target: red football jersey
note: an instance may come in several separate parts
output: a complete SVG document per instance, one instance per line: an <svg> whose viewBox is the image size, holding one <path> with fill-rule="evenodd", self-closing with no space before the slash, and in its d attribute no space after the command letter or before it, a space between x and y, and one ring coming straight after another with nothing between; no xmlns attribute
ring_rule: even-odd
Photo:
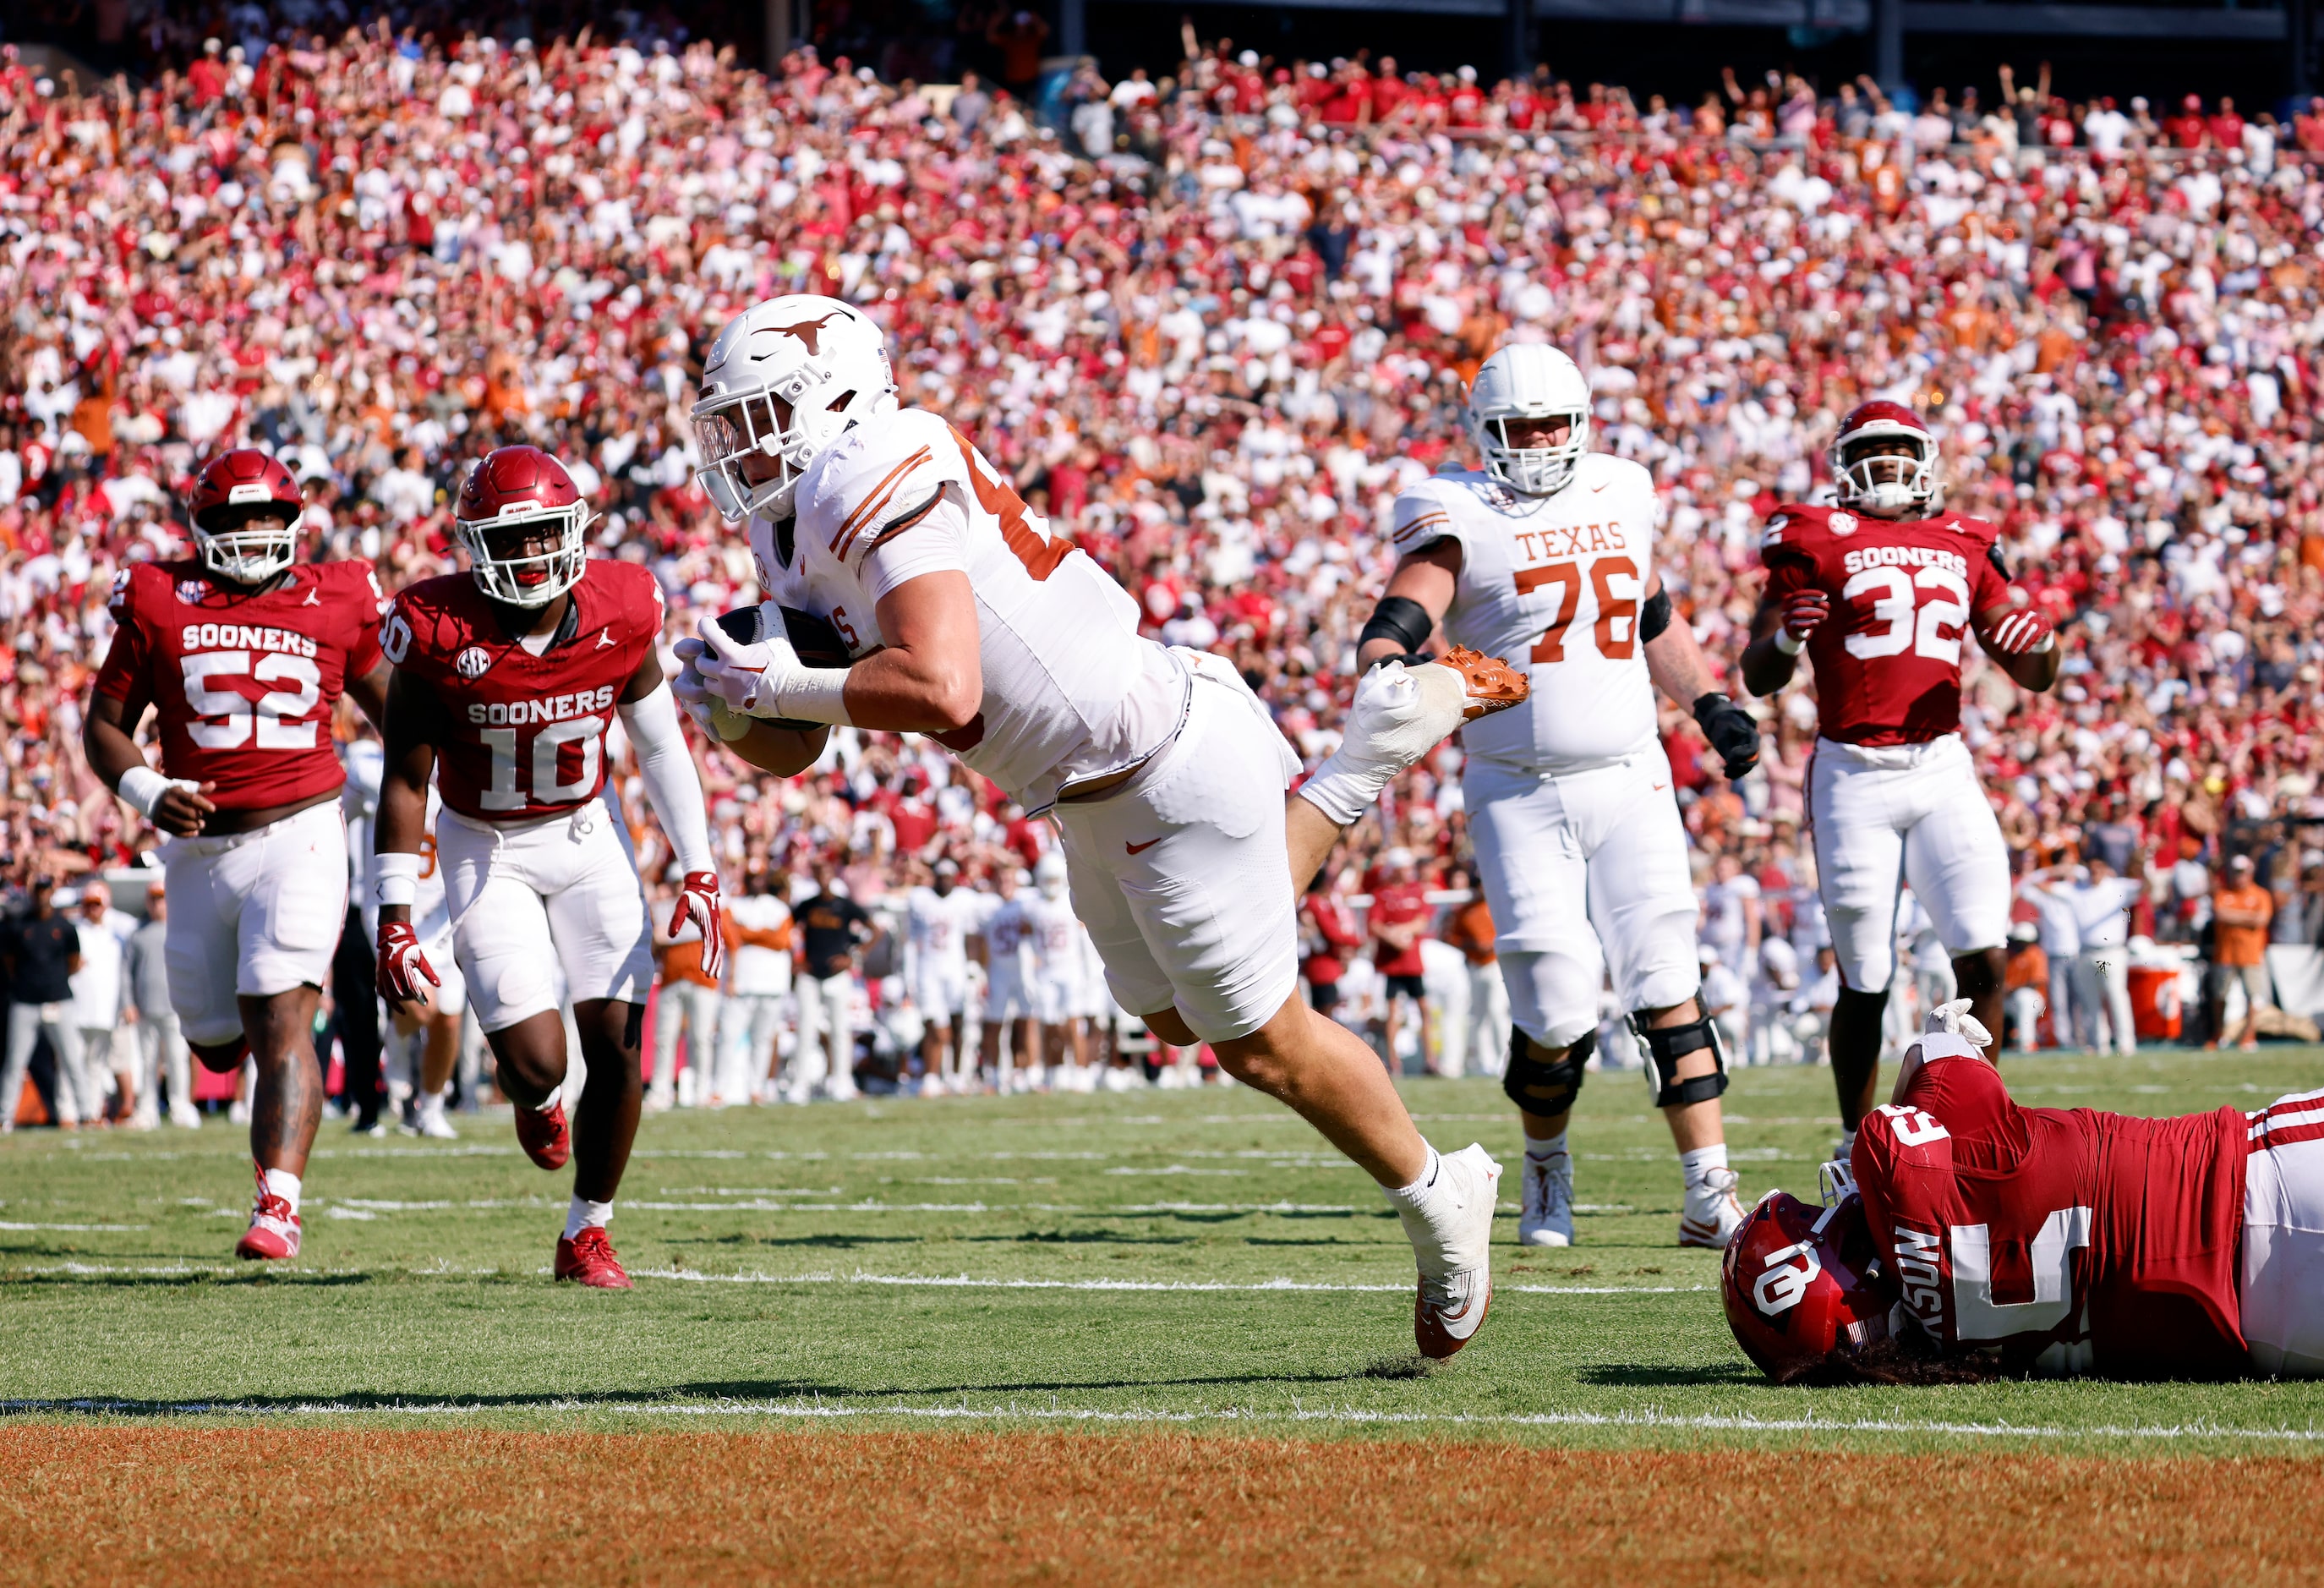
<svg viewBox="0 0 2324 1588"><path fill-rule="evenodd" d="M2009 583L1996 553L1997 529L1983 521L1949 512L1926 520L1886 521L1830 507L1785 505L1772 513L1760 549L1768 573L1766 596L1778 603L1802 589L1822 589L1831 600L1831 614L1811 636L1805 648L1814 673L1821 735L1839 742L1868 745L1923 743L1959 731L1962 649L1974 614L2010 601Z"/></svg>
<svg viewBox="0 0 2324 1588"><path fill-rule="evenodd" d="M596 799L608 775L603 743L622 690L659 641L664 601L653 574L636 563L593 559L570 593L575 606L564 636L537 655L510 637L473 577L465 572L422 580L397 594L383 623L381 640L391 664L429 688L445 715L432 735L438 756L437 783L446 807L471 818L503 823L550 815Z"/></svg>
<svg viewBox="0 0 2324 1588"><path fill-rule="evenodd" d="M2015 1105L1991 1064L1960 1056L1925 1063L1897 1103L1867 1116L1857 1135L1851 1164L1870 1226L1906 1309L1948 1352L1997 1348L2014 1367L2074 1372L2235 1372L2245 1365L2237 1280L2249 1121L2233 1107L2168 1120Z"/></svg>
<svg viewBox="0 0 2324 1588"><path fill-rule="evenodd" d="M370 562L350 559L294 565L277 586L254 596L221 587L197 562L135 563L117 574L109 604L116 629L94 688L123 703L124 720L134 726L149 703L158 707L162 771L168 777L217 784L209 798L222 810L246 810L291 804L338 789L346 777L330 733L331 714L348 678L364 676L380 664L381 590Z"/></svg>

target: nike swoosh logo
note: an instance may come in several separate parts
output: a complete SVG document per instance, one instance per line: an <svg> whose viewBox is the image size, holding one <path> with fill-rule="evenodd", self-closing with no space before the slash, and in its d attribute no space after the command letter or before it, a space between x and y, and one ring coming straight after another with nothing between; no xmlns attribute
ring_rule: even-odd
<svg viewBox="0 0 2324 1588"><path fill-rule="evenodd" d="M610 632L609 628L601 630L600 635L595 648L601 649L609 648L613 644L610 638Z"/></svg>
<svg viewBox="0 0 2324 1588"><path fill-rule="evenodd" d="M1656 783L1651 786L1655 791L1659 791L1665 789L1669 786L1665 783Z"/></svg>
<svg viewBox="0 0 2324 1588"><path fill-rule="evenodd" d="M1161 841L1158 837L1136 844L1125 843L1126 852L1131 855L1137 855Z"/></svg>
<svg viewBox="0 0 2324 1588"><path fill-rule="evenodd" d="M1591 485L1592 494L1602 492L1608 482L1601 482Z"/></svg>

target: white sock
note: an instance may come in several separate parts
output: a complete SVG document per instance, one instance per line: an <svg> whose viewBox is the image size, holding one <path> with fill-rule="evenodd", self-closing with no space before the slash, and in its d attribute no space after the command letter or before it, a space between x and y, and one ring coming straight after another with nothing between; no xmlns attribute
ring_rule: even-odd
<svg viewBox="0 0 2324 1588"><path fill-rule="evenodd" d="M302 1186L301 1177L286 1170L269 1168L263 1172L268 1192L287 1203L291 1213L295 1214L300 1207Z"/></svg>
<svg viewBox="0 0 2324 1588"><path fill-rule="evenodd" d="M534 1112L545 1113L553 1110L561 1102L562 1084L554 1088Z"/></svg>
<svg viewBox="0 0 2324 1588"><path fill-rule="evenodd" d="M1845 1163L1851 1161L1857 1133L1853 1129L1844 1131L1834 1155L1837 1160Z"/></svg>
<svg viewBox="0 0 2324 1588"><path fill-rule="evenodd" d="M1539 1160L1545 1160L1567 1155L1567 1132L1561 1131L1553 1137L1540 1139L1528 1134L1524 1137L1526 1156Z"/></svg>
<svg viewBox="0 0 2324 1588"><path fill-rule="evenodd" d="M609 1223L613 1213L613 1205L610 1202L592 1202L576 1195L571 1201L564 1238L570 1240L576 1238L585 1227L605 1228Z"/></svg>
<svg viewBox="0 0 2324 1588"><path fill-rule="evenodd" d="M1691 1192L1703 1188L1708 1171L1714 1169L1725 1169L1728 1166L1728 1149L1723 1142L1683 1152L1680 1155L1686 1189Z"/></svg>
<svg viewBox="0 0 2324 1588"><path fill-rule="evenodd" d="M1388 1191L1388 1196L1399 1211L1418 1209L1427 1198L1438 1180L1441 1164L1438 1153L1432 1146L1428 1146L1426 1160L1419 1176L1407 1186Z"/></svg>

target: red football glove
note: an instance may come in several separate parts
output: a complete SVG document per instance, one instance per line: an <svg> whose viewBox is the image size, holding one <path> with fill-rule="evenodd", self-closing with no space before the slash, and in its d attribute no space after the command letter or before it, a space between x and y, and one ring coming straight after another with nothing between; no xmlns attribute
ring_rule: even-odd
<svg viewBox="0 0 2324 1588"><path fill-rule="evenodd" d="M1988 639L1988 648L1999 655L2024 656L2048 651L2053 642L2054 628L2049 619L2034 609L2025 608L2011 612L1995 625Z"/></svg>
<svg viewBox="0 0 2324 1588"><path fill-rule="evenodd" d="M1830 597L1821 589L1806 589L1796 592L1785 601L1783 614L1783 631L1794 641L1803 644L1830 614Z"/></svg>
<svg viewBox="0 0 2324 1588"><path fill-rule="evenodd" d="M669 926L669 936L674 938L690 917L700 927L703 941L702 972L714 979L719 976L725 951L723 931L722 899L718 876L714 871L687 872Z"/></svg>
<svg viewBox="0 0 2324 1588"><path fill-rule="evenodd" d="M376 985L391 1004L427 1002L420 979L432 986L441 986L440 979L425 956L412 925L403 921L383 921L378 929Z"/></svg>

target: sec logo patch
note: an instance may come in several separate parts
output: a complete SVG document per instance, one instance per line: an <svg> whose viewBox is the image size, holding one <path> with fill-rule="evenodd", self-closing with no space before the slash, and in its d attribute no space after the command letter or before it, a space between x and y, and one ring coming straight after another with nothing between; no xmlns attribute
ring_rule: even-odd
<svg viewBox="0 0 2324 1588"><path fill-rule="evenodd" d="M1828 516L1827 523L1830 532L1835 536L1845 537L1856 532L1859 522L1856 516L1847 512L1834 512Z"/></svg>
<svg viewBox="0 0 2324 1588"><path fill-rule="evenodd" d="M483 647L471 646L459 652L454 661L455 670L464 679L472 680L480 677L490 668L492 660L490 654Z"/></svg>

